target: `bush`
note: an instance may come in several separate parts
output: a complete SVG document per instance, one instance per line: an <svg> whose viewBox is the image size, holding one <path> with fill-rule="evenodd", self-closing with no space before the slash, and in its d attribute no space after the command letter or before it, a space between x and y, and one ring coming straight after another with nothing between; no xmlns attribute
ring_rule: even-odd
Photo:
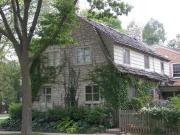
<svg viewBox="0 0 180 135"><path fill-rule="evenodd" d="M170 100L170 104L173 109L180 111L180 95L178 96L172 97Z"/></svg>
<svg viewBox="0 0 180 135"><path fill-rule="evenodd" d="M13 103L11 104L10 104L9 108L9 112L10 118L15 119L19 119L20 121L22 114L22 104L20 103Z"/></svg>
<svg viewBox="0 0 180 135"><path fill-rule="evenodd" d="M42 112L37 110L33 110L32 113L32 125L33 131L48 132L57 132L72 133L76 133L80 132L83 133L102 132L106 127L110 127L109 116L110 112L111 111L106 108L102 107L92 108L81 107L77 108L66 109L58 107L54 107L56 108L50 109L46 112ZM1 124L1 128L5 129L6 130L19 130L21 125L21 109L22 109L20 104L13 104L10 109L10 119L9 119L5 121Z"/></svg>
<svg viewBox="0 0 180 135"><path fill-rule="evenodd" d="M143 101L139 98L133 97L135 98L131 98L133 99L129 102L129 108L131 109L138 110L142 108L143 106Z"/></svg>

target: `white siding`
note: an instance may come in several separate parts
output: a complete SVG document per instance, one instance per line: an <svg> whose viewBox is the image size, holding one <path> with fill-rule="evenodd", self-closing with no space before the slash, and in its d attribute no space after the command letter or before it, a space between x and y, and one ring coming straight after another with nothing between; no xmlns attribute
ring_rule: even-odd
<svg viewBox="0 0 180 135"><path fill-rule="evenodd" d="M119 64L123 64L123 48L118 46L114 46L114 59L115 63ZM131 53L131 52L130 51L130 53Z"/></svg>
<svg viewBox="0 0 180 135"><path fill-rule="evenodd" d="M133 67L133 68L142 69L147 71L156 72L160 74L162 74L161 69L161 60L157 58L155 58L151 56L149 56L149 69L145 69L144 64L144 54L134 50L130 49L130 65L127 65ZM114 62L117 64L123 64L123 47L119 46L116 46L115 44L114 49ZM164 73L167 75L169 75L169 66L167 62L164 62Z"/></svg>
<svg viewBox="0 0 180 135"><path fill-rule="evenodd" d="M170 75L170 71L169 68L170 68L168 63L166 61L164 64L164 73L169 76Z"/></svg>
<svg viewBox="0 0 180 135"><path fill-rule="evenodd" d="M159 58L154 58L154 66L155 72L156 72L160 74L162 73L161 70L161 60L157 59Z"/></svg>

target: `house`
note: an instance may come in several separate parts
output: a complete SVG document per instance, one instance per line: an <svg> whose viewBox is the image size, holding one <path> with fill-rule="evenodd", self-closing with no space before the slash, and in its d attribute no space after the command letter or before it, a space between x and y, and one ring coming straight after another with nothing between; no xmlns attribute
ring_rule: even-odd
<svg viewBox="0 0 180 135"><path fill-rule="evenodd" d="M156 46L154 47L156 52L161 55L169 59L170 59L169 63L168 63L170 68L169 69L169 76L173 78L174 79L174 83L172 84L164 84L160 85L161 94L163 99L167 99L169 97L175 96L179 94L180 94L180 49L173 49L163 46Z"/></svg>
<svg viewBox="0 0 180 135"><path fill-rule="evenodd" d="M64 106L65 102L64 98L66 95L66 87L69 82L68 74L70 74L69 66L73 68L76 72L80 72L78 79L78 85L77 89L76 98L79 106L94 106L102 104L104 102L100 95L98 87L86 78L88 74L95 66L108 63L114 64L120 72L126 73L139 76L141 78L152 80L157 82L157 87L160 82L168 83L169 79L169 68L168 59L159 55L147 46L141 42L124 34L118 32L108 27L82 17L78 17L79 19L79 26L72 34L77 43L73 45L58 47L60 46L51 46L42 54L46 56L44 64L51 67L61 65L63 65L63 61L66 59L68 62L63 69L62 73L57 76L55 82L53 83L44 84L40 92L40 96L38 101L34 102L34 107L41 108L56 106ZM135 96L135 91L134 93L132 89L128 89L131 96Z"/></svg>

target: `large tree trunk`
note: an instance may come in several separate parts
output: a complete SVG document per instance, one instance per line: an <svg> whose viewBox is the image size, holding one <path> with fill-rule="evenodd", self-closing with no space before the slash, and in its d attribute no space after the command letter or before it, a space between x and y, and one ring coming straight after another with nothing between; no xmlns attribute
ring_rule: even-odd
<svg viewBox="0 0 180 135"><path fill-rule="evenodd" d="M22 119L21 134L24 135L31 135L32 133L32 99L31 92L32 94L31 89L31 82L29 69L30 67L29 68L29 63L28 52L24 52L21 57L19 61L20 61L21 70L22 82Z"/></svg>

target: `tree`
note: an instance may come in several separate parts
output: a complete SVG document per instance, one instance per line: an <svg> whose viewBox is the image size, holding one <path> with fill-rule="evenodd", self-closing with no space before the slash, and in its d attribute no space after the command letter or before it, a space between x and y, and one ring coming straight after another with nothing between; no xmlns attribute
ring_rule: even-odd
<svg viewBox="0 0 180 135"><path fill-rule="evenodd" d="M75 10L75 5L77 1L69 0L56 0L52 1L53 4L52 11L46 14L43 19L45 19L41 22L41 26L38 30L39 30L37 38L40 40L36 40L36 45L32 43L38 21L38 18L40 18L40 13L42 5L42 0L26 0L22 1L16 0L0 0L0 35L7 38L12 44L14 48L18 58L20 65L20 69L22 81L22 122L21 133L24 135L31 135L32 131L32 111L31 113L32 108L31 85L30 71L32 60L39 56L41 52L47 48L51 44L57 44L66 40L66 35L69 31L67 32L63 25L67 26L67 22L64 21L70 21L71 23L74 18ZM30 49L34 51L29 52Z"/></svg>
<svg viewBox="0 0 180 135"><path fill-rule="evenodd" d="M159 22L159 21L152 18L151 18L145 26L143 30L143 41L149 45L158 44L161 40L163 43L166 39L165 34L165 30L163 24Z"/></svg>
<svg viewBox="0 0 180 135"><path fill-rule="evenodd" d="M89 12L86 10L84 11L82 11L81 14L83 16L85 16L98 22L106 25L110 27L115 29L116 30L120 32L124 30L122 28L121 21L116 17L106 17L106 16L102 18L99 18L97 13L93 13L93 14Z"/></svg>
<svg viewBox="0 0 180 135"><path fill-rule="evenodd" d="M0 64L0 96L1 94L0 99L1 103L4 103L4 105L3 105L7 111L8 106L12 103L16 102L20 102L20 75L19 64L15 61L1 61ZM2 107L1 110L2 112Z"/></svg>
<svg viewBox="0 0 180 135"><path fill-rule="evenodd" d="M133 21L132 22L131 21L127 27L126 33L130 36L140 41L142 41L142 28L139 26Z"/></svg>
<svg viewBox="0 0 180 135"><path fill-rule="evenodd" d="M177 34L175 39L169 40L167 44L168 47L173 48L180 48L180 34Z"/></svg>
<svg viewBox="0 0 180 135"><path fill-rule="evenodd" d="M128 4L124 2L115 0L88 0L90 7L90 8L86 14L85 15L89 18L94 19L94 20L104 24L117 30L118 31L122 31L121 21L118 18L119 15L124 15L122 14L128 15L129 11L130 12L132 8L133 7Z"/></svg>

